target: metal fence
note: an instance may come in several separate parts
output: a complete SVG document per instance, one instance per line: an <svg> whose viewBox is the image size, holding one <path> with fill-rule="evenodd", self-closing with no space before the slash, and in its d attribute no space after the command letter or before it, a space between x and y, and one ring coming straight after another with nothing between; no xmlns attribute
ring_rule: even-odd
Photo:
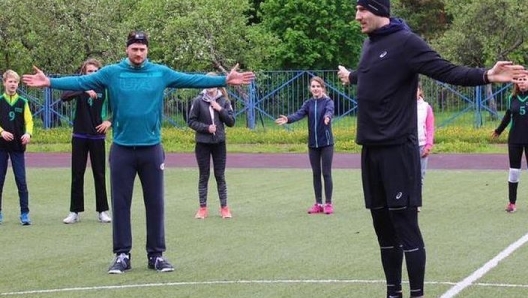
<svg viewBox="0 0 528 298"><path fill-rule="evenodd" d="M343 86L340 81L335 70L307 70L305 71L270 71L257 73L257 78L251 85L242 87L229 87L228 90L237 119L237 125L244 125L248 128L252 129L276 127L272 122L281 114L286 115L296 111L306 99L310 98L309 81L314 76L320 76L326 81L328 94L335 102L335 111L334 128L342 123L348 125L355 120L357 110L356 91L354 86ZM437 127L452 125L472 125L477 128L500 119L505 110L508 96L511 92L510 84L500 84L472 87L462 87L445 84L423 77L422 81L425 99L432 105L437 119L436 123ZM65 103L60 100L61 91L48 88L42 89L27 88L21 85L19 92L22 96L28 98L35 120L47 129L59 126L71 126L73 119L73 103ZM197 95L200 90L190 89L167 89L165 93L164 112L164 125L185 128L191 100Z"/></svg>

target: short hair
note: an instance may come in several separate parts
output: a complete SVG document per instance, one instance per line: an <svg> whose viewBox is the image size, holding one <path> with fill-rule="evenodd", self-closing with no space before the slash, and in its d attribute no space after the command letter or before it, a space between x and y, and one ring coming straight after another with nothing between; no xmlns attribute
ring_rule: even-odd
<svg viewBox="0 0 528 298"><path fill-rule="evenodd" d="M91 59L88 59L84 62L83 63L80 70L81 74L86 74L86 69L88 65L92 65L98 68L99 70L102 66L102 63L98 60L94 58L89 58Z"/></svg>
<svg viewBox="0 0 528 298"><path fill-rule="evenodd" d="M6 70L3 75L3 80L4 82L8 80L6 79L12 78L16 79L19 83L20 79L20 77L17 72L14 71L10 69Z"/></svg>
<svg viewBox="0 0 528 298"><path fill-rule="evenodd" d="M148 35L143 31L132 31L128 34L127 38L127 42L126 43L127 47L134 43L138 43L146 45L148 48Z"/></svg>

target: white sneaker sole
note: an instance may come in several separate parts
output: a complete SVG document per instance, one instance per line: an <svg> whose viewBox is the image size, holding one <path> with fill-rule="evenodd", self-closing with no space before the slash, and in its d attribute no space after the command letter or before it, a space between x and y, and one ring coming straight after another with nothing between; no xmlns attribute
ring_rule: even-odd
<svg viewBox="0 0 528 298"><path fill-rule="evenodd" d="M78 217L77 219L69 220L64 219L63 222L65 224L74 224L80 221L80 220Z"/></svg>

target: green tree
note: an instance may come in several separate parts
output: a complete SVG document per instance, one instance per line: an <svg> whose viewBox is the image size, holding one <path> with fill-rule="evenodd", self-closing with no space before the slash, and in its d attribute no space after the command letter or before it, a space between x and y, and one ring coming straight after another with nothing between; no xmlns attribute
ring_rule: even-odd
<svg viewBox="0 0 528 298"><path fill-rule="evenodd" d="M250 5L250 9L248 12L249 24L259 24L261 21L260 16L259 18L258 12L260 9L260 5L266 0L248 0Z"/></svg>
<svg viewBox="0 0 528 298"><path fill-rule="evenodd" d="M0 18L0 42L2 46L0 64L1 69L12 68L20 72L29 72L32 64L36 65L50 73L73 73L86 58L93 57L101 59L105 62L111 62L115 60L123 48L118 49L115 45L118 39L122 37L120 22L126 8L122 4L126 1L112 0L71 1L63 0L43 0L38 2L27 0L2 0L0 4L0 8L3 12Z"/></svg>
<svg viewBox="0 0 528 298"><path fill-rule="evenodd" d="M250 24L249 19L252 8L249 1L163 0L89 0L85 1L45 0L36 2L28 0L1 0L0 5L1 13L0 18L0 69L13 68L20 72L31 72L31 66L36 65L49 73L73 73L84 60L89 57L100 58L105 64L119 61L124 55L126 34L133 29L144 29L151 37L150 58L154 61L166 64L185 71L207 71L219 66L230 67L239 61L243 67L258 69L269 67L270 48L274 47L278 40L257 24Z"/></svg>
<svg viewBox="0 0 528 298"><path fill-rule="evenodd" d="M474 0L462 1L446 0L446 8L453 16L453 22L443 36L434 42L435 46L443 56L455 62L478 67L490 66L498 60L513 60L517 63L523 64L527 62L526 52L527 48L524 40L528 34L528 28L525 19L528 12L528 2L523 0Z"/></svg>
<svg viewBox="0 0 528 298"><path fill-rule="evenodd" d="M446 12L444 2L443 0L401 0L392 2L392 11L393 15L403 18L413 30L413 31L422 36L425 40L430 40L441 35L448 27L450 20L449 16Z"/></svg>
<svg viewBox="0 0 528 298"><path fill-rule="evenodd" d="M279 39L280 43L273 49L272 56L277 68L288 69L336 69L337 65L342 64L352 66L357 64L361 46L364 36L360 33L359 26L355 20L355 6L350 0L267 0L260 4L262 25L271 33Z"/></svg>
<svg viewBox="0 0 528 298"><path fill-rule="evenodd" d="M261 30L258 25L248 26L248 13L250 9L249 2L245 1L176 0L170 1L161 1L143 0L137 5L138 9L131 13L127 22L130 26L145 30L149 33L152 44L149 55L152 59L169 65L182 70L206 71L214 69L228 68L239 62L243 67L256 69L264 67L260 61L267 61L267 53L261 49L274 45L272 36ZM258 61L255 57L259 57Z"/></svg>
<svg viewBox="0 0 528 298"><path fill-rule="evenodd" d="M437 49L448 59L461 64L477 67L488 67L492 65L498 60L511 60L524 65L528 60L526 54L527 47L524 41L528 33L528 29L525 25L525 16L528 11L528 2L521 0L478 0L460 1L446 0L446 8L453 16L453 22L447 32L434 43ZM486 91L491 119L497 119L497 106L491 85L487 85Z"/></svg>

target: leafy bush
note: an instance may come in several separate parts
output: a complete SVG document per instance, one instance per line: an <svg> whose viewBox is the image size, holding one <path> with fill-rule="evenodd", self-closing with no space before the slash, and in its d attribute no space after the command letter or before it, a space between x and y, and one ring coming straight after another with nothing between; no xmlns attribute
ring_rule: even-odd
<svg viewBox="0 0 528 298"><path fill-rule="evenodd" d="M242 127L227 128L227 143L229 152L240 152L253 153L266 152L270 153L277 152L287 152L298 153L307 151L307 128L301 128L289 129L276 126L272 128L260 128L253 130ZM476 129L469 127L461 127L454 126L437 129L435 133L435 142L434 153L506 153L507 133L503 133L498 139L491 139L491 130L487 128ZM46 130L36 127L34 135L28 148L29 152L69 152L71 148L71 128L60 127ZM188 128L163 128L162 133L162 141L166 152L194 152L194 131ZM334 128L335 144L335 152L359 153L361 147L355 143L356 127L341 127ZM111 143L111 133L106 140Z"/></svg>

